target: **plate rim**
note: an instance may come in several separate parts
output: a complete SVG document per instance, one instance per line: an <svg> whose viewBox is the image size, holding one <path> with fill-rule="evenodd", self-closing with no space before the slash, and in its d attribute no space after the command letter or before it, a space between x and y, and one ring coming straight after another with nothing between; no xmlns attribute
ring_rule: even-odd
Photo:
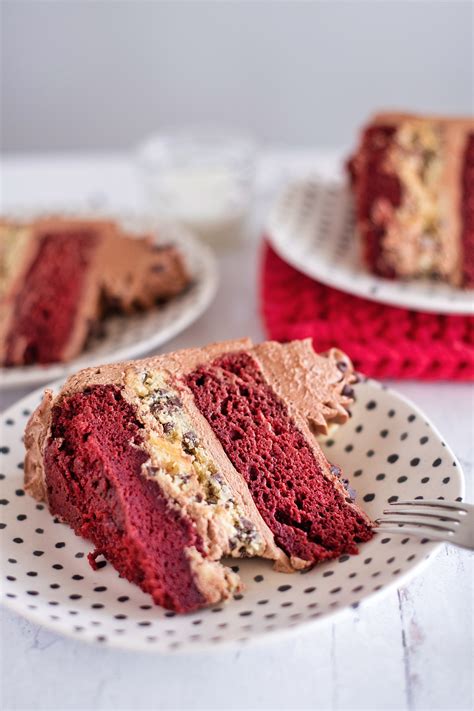
<svg viewBox="0 0 474 711"><path fill-rule="evenodd" d="M228 651L232 649L248 648L294 637L300 631L313 629L346 617L355 617L357 609L373 602L375 598L382 598L400 587L404 586L421 573L439 554L445 543L433 543L429 553L412 568L379 590L368 593L357 608L347 605L318 618L295 623L294 625L279 629L260 631L245 639L245 641L234 639L225 639L218 643L207 641L195 645L165 650L144 645L140 642L136 644L125 644L125 637L110 638L104 643L98 643L95 637L89 636L80 637L72 632L69 628L65 630L55 628L53 621L46 620L37 612L30 610L16 610L11 600L1 602L4 607L29 621L54 633L59 637L63 637L88 646L101 647L105 649L144 653L166 657L171 656L189 656L203 653L207 654L219 650Z"/></svg>
<svg viewBox="0 0 474 711"><path fill-rule="evenodd" d="M410 285L415 282L385 279L368 271L360 263L360 268L355 273L372 281L371 287L377 287L374 294L369 286L363 287L355 280L345 279L336 275L332 271L330 279L323 268L315 269L309 266L303 255L294 252L286 239L281 239L274 227L274 216L290 191L299 190L314 184L347 190L349 189L347 181L342 178L325 178L317 174L312 174L303 178L291 181L280 192L273 202L264 224L264 233L279 256L293 267L307 276L326 285L352 295L372 301L400 308L421 312L463 316L474 316L474 291L471 299L466 298L466 304L457 302L450 303L446 299L440 304L430 304L430 297L414 294L410 289ZM390 287L394 284L404 284L407 288L406 292L395 295ZM454 293L465 293L469 296L469 290L463 290L450 287ZM430 285L430 281L425 281L426 285Z"/></svg>
<svg viewBox="0 0 474 711"><path fill-rule="evenodd" d="M312 629L342 616L354 614L355 610L351 605L346 605L337 610L331 611L319 618L297 622L293 626L280 629L259 631L242 641L235 639L222 640L218 644L207 641L195 645L164 650L146 646L140 642L136 644L125 643L125 637L107 638L107 642L100 643L93 637L79 637L70 630L57 629L52 620L46 618L36 611L24 610L15 599L2 598L1 603L4 607L59 636L63 636L88 645L101 646L105 648L148 653L163 656L208 653L217 649L226 649L247 647L289 637L304 629ZM456 465L459 482L459 495L464 500L466 488L466 481L461 463L438 429L420 407L409 398L395 389L373 378L364 377L362 381L377 389L387 392L407 405L428 424L432 431L445 446ZM379 590L369 592L358 604L365 606L376 598L381 597L406 584L420 574L424 569L439 553L446 543L442 542L432 542L427 545L428 554L399 576ZM64 377L34 390L11 405L0 414L0 421L8 418L11 410L31 405L30 399L36 398L37 403L42 392L46 387L55 390L64 383Z"/></svg>

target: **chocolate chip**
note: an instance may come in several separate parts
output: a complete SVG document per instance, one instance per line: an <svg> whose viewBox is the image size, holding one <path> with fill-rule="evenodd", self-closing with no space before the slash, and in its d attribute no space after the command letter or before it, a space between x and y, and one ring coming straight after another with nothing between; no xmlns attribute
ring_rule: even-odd
<svg viewBox="0 0 474 711"><path fill-rule="evenodd" d="M198 445L198 438L195 432L191 431L187 431L183 436L182 441L184 450L189 454L193 452Z"/></svg>
<svg viewBox="0 0 474 711"><path fill-rule="evenodd" d="M150 408L153 414L159 412L163 412L170 414L182 408L183 404L179 397L170 393L170 392L161 388L156 390L151 398Z"/></svg>
<svg viewBox="0 0 474 711"><path fill-rule="evenodd" d="M342 395L343 395L350 398L354 397L354 389L348 385L347 384L343 387L342 391Z"/></svg>
<svg viewBox="0 0 474 711"><path fill-rule="evenodd" d="M254 527L251 521L250 520L245 518L246 517L241 517L240 522L240 527L244 532L248 532L249 533L254 531Z"/></svg>
<svg viewBox="0 0 474 711"><path fill-rule="evenodd" d="M105 325L102 321L90 319L88 321L88 335L87 337L88 341L94 339L99 339L105 337L106 333Z"/></svg>
<svg viewBox="0 0 474 711"><path fill-rule="evenodd" d="M102 301L102 309L104 314L108 316L121 313L123 310L123 301L119 297L109 294L104 293L101 295Z"/></svg>
<svg viewBox="0 0 474 711"><path fill-rule="evenodd" d="M167 422L163 424L163 430L165 434L168 434L174 430L174 424L170 422Z"/></svg>
<svg viewBox="0 0 474 711"><path fill-rule="evenodd" d="M341 480L349 496L349 500L345 499L350 503L351 503L355 500L356 496L356 491L351 487L348 479L343 479Z"/></svg>

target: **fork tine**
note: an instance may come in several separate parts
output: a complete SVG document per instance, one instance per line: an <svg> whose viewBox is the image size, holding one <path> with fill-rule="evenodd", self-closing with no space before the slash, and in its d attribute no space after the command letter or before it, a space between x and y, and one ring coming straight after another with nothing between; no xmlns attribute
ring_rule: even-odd
<svg viewBox="0 0 474 711"><path fill-rule="evenodd" d="M373 530L382 534L392 533L393 534L402 534L410 537L412 536L416 538L425 537L429 539L429 541L438 541L445 542L449 538L451 534L432 531L429 536L426 531L421 528L412 528L404 526L400 527L376 526Z"/></svg>
<svg viewBox="0 0 474 711"><path fill-rule="evenodd" d="M442 512L428 511L419 511L414 509L414 508L400 509L394 510L390 508L384 509L383 512L384 515L400 515L404 516L406 515L419 516L428 518L432 518L436 519L440 521L451 521L457 523L461 523L461 519L452 515L450 516Z"/></svg>
<svg viewBox="0 0 474 711"><path fill-rule="evenodd" d="M469 505L459 502L453 502L436 499L419 499L415 500L402 500L391 503L391 506L398 506L402 505L415 506L434 506L440 508L459 511L467 513L469 512Z"/></svg>
<svg viewBox="0 0 474 711"><path fill-rule="evenodd" d="M387 524L402 525L402 527L409 526L418 526L425 529L442 531L452 533L456 532L456 524L444 524L440 522L434 523L425 519L420 519L414 518L407 520L397 519L394 512L393 517L383 517L376 520L377 525Z"/></svg>

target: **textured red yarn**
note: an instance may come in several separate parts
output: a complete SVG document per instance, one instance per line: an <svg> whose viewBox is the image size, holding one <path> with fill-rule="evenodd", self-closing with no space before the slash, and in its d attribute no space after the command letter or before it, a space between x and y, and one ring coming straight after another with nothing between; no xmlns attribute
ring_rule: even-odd
<svg viewBox="0 0 474 711"><path fill-rule="evenodd" d="M282 260L268 244L264 243L261 273L261 309L268 338L283 341L312 337L315 350L322 351L334 346L341 348L351 357L357 369L372 377L426 380L474 380L474 318L470 316L447 315L418 312L390 306L350 295L317 282L302 274Z"/></svg>

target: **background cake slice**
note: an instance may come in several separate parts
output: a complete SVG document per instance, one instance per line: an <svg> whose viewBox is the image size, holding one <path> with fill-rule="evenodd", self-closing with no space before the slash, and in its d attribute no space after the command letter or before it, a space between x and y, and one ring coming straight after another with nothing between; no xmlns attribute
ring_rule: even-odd
<svg viewBox="0 0 474 711"><path fill-rule="evenodd" d="M375 116L363 130L359 145L349 164L355 201L357 228L362 241L364 258L370 270L379 275L391 278L414 278L423 277L438 278L457 286L474 287L474 119L423 116L397 113L383 113Z"/></svg>
<svg viewBox="0 0 474 711"><path fill-rule="evenodd" d="M97 326L109 313L128 313L151 308L160 302L178 294L188 285L189 279L180 254L174 247L154 245L149 238L135 238L124 233L115 223L106 221L72 220L58 217L38 220L30 224L0 223L0 363L7 366L66 361L74 357L83 349L90 334L97 330Z"/></svg>
<svg viewBox="0 0 474 711"><path fill-rule="evenodd" d="M70 378L55 398L48 392L26 428L25 482L27 491L48 503L51 512L73 527L76 533L91 540L96 548L90 560L103 553L122 575L152 595L156 603L183 613L229 597L239 586L239 578L220 561L226 557L262 557L274 560L276 569L290 572L345 553L357 553L357 544L372 537L371 522L354 502L339 468L327 461L314 435L326 431L331 422L344 423L354 396L352 384L356 379L348 358L335 349L323 357L315 354L309 342L252 344L245 339L128 363L85 370Z"/></svg>

